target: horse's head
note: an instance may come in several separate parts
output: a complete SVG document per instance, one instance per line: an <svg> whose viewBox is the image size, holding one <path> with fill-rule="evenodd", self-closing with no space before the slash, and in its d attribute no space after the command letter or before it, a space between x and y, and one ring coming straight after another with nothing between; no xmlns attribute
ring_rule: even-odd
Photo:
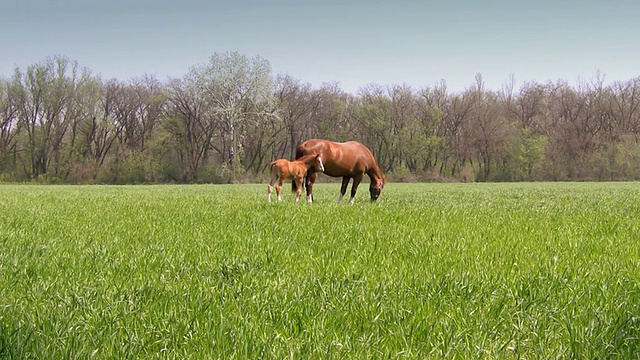
<svg viewBox="0 0 640 360"><path fill-rule="evenodd" d="M370 188L371 201L376 201L380 195L385 183L385 177L384 175L381 177L371 181Z"/></svg>

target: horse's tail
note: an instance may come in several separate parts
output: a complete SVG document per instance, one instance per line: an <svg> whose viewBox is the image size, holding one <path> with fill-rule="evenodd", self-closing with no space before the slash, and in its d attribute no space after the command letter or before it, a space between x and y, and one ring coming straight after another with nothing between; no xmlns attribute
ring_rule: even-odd
<svg viewBox="0 0 640 360"><path fill-rule="evenodd" d="M274 168L276 168L277 161L275 160L273 161L267 165L268 169L269 176L270 178L270 182L273 178L274 174ZM276 172L277 176L279 176L277 169Z"/></svg>

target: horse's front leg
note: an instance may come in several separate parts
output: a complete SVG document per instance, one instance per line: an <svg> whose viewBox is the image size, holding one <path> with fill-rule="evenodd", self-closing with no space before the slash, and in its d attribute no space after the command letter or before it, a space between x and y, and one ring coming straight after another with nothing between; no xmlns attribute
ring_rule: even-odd
<svg viewBox="0 0 640 360"><path fill-rule="evenodd" d="M316 180L317 175L318 174L314 171L309 170L307 174L305 182L306 184L306 190L307 200L309 203L313 202L312 191L313 185Z"/></svg>
<svg viewBox="0 0 640 360"><path fill-rule="evenodd" d="M359 174L353 177L353 182L351 190L351 196L349 202L351 205L352 203L353 205L356 194L357 188L360 182L362 181L364 174Z"/></svg>
<svg viewBox="0 0 640 360"><path fill-rule="evenodd" d="M351 178L347 176L344 176L342 179L342 183L339 197L338 202L339 203L341 202L346 192L348 185L349 182Z"/></svg>

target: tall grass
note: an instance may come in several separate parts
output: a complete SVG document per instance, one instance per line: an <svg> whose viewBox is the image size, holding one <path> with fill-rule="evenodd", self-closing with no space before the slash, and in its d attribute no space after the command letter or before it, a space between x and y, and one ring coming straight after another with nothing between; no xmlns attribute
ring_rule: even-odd
<svg viewBox="0 0 640 360"><path fill-rule="evenodd" d="M366 186L362 185L354 206L336 203L339 184L316 184L314 204L294 204L292 194L285 193L283 203L266 203L266 185L134 186L0 186L0 358L297 358L638 358L640 343L640 183L539 184L387 184L379 203L369 203Z"/></svg>

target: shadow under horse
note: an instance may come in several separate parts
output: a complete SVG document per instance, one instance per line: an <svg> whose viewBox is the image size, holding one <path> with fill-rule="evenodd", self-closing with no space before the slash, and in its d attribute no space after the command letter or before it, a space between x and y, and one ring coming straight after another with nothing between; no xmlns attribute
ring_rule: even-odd
<svg viewBox="0 0 640 360"><path fill-rule="evenodd" d="M338 201L341 202L346 192L350 180L353 179L349 203L353 204L357 189L365 174L370 177L370 190L371 201L376 201L380 195L385 183L385 176L380 169L375 158L370 150L366 146L359 142L355 141L351 141L340 143L322 139L311 139L297 144L296 151L296 159L309 154L317 153L321 155L324 162L324 173L329 176L334 177L342 177L342 184ZM306 193L308 202L312 202L313 198L312 194L313 186L316 180L318 170L310 167L305 178ZM292 189L296 192L296 186L293 182Z"/></svg>

